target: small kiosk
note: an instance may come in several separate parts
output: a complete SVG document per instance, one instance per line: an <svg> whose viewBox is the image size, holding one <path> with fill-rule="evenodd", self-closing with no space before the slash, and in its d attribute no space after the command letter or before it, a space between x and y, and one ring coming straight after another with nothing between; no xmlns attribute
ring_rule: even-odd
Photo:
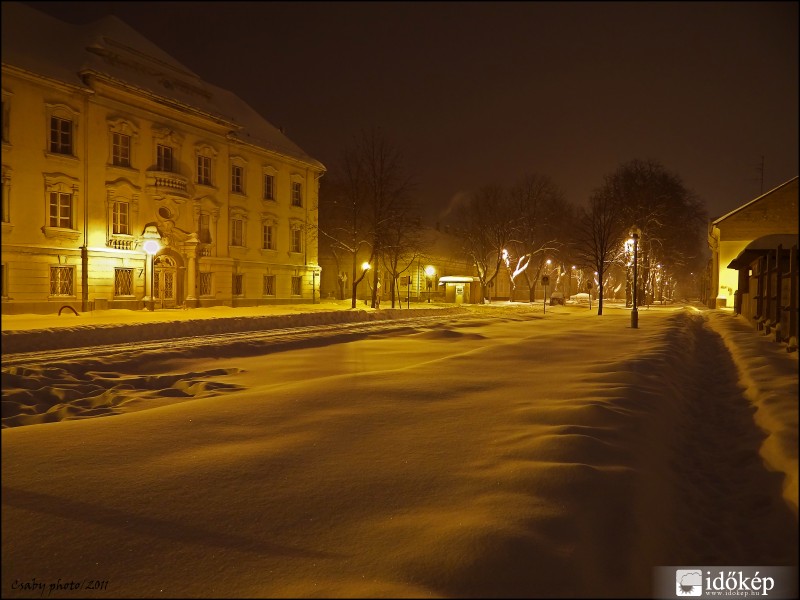
<svg viewBox="0 0 800 600"><path fill-rule="evenodd" d="M444 286L445 296L445 302L452 303L459 305L465 303L473 303L472 294L475 287L480 287L477 278L470 276L443 276L439 278L439 285Z"/></svg>

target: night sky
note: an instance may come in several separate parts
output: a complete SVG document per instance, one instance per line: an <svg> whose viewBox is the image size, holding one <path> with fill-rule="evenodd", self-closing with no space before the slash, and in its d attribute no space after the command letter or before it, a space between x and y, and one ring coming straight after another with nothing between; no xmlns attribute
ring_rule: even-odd
<svg viewBox="0 0 800 600"><path fill-rule="evenodd" d="M711 218L721 216L762 193L760 166L764 156L763 192L798 175L798 2L539 3L395 2L31 2L35 7L72 23L86 22L106 14L115 14L209 83L232 90L306 151L332 169L359 131L377 127L401 150L431 222L456 198L488 183L513 183L529 171L550 175L574 204L582 204L608 173L633 158L658 160L706 202Z"/></svg>

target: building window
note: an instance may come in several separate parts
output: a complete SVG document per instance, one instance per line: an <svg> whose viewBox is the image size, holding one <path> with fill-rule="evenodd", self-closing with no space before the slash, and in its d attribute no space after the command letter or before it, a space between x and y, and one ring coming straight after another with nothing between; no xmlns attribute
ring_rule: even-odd
<svg viewBox="0 0 800 600"><path fill-rule="evenodd" d="M273 224L266 223L262 225L262 249L269 250L275 250L275 228Z"/></svg>
<svg viewBox="0 0 800 600"><path fill-rule="evenodd" d="M200 243L211 243L210 220L210 215L206 214L199 214L199 228L198 235Z"/></svg>
<svg viewBox="0 0 800 600"><path fill-rule="evenodd" d="M275 296L276 284L276 275L265 275L263 281L263 295L268 296Z"/></svg>
<svg viewBox="0 0 800 600"><path fill-rule="evenodd" d="M241 219L233 219L231 222L231 246L244 246L244 221Z"/></svg>
<svg viewBox="0 0 800 600"><path fill-rule="evenodd" d="M174 172L174 151L172 147L159 144L157 147L157 170L165 172Z"/></svg>
<svg viewBox="0 0 800 600"><path fill-rule="evenodd" d="M233 296L242 296L244 293L244 274L233 274Z"/></svg>
<svg viewBox="0 0 800 600"><path fill-rule="evenodd" d="M291 205L297 207L302 207L302 183L298 182L292 182L292 200Z"/></svg>
<svg viewBox="0 0 800 600"><path fill-rule="evenodd" d="M46 237L72 241L77 241L81 234L76 228L76 220L79 189L78 180L60 173L44 173L45 192L44 199L44 209L45 219L42 230Z"/></svg>
<svg viewBox="0 0 800 600"><path fill-rule="evenodd" d="M112 164L116 166L129 167L131 166L131 136L120 133L112 133Z"/></svg>
<svg viewBox="0 0 800 600"><path fill-rule="evenodd" d="M73 284L74 278L74 267L70 266L50 266L50 296L74 296L74 288Z"/></svg>
<svg viewBox="0 0 800 600"><path fill-rule="evenodd" d="M211 158L203 155L197 155L197 183L210 186L211 184Z"/></svg>
<svg viewBox="0 0 800 600"><path fill-rule="evenodd" d="M117 296L133 296L133 274L134 270L130 268L115 268L114 295Z"/></svg>
<svg viewBox="0 0 800 600"><path fill-rule="evenodd" d="M295 228L291 230L291 251L297 253L302 252L302 233L299 228Z"/></svg>
<svg viewBox="0 0 800 600"><path fill-rule="evenodd" d="M73 229L73 219L72 194L68 193L54 192L49 192L49 226L58 228Z"/></svg>
<svg viewBox="0 0 800 600"><path fill-rule="evenodd" d="M129 208L129 202L115 201L113 204L112 216L113 220L112 225L112 233L122 235L130 235Z"/></svg>
<svg viewBox="0 0 800 600"><path fill-rule="evenodd" d="M274 175L270 174L264 174L264 194L263 198L266 200L275 200L275 179Z"/></svg>
<svg viewBox="0 0 800 600"><path fill-rule="evenodd" d="M112 118L107 121L108 129L110 154L109 155L109 164L113 166L125 168L131 168L134 163L135 155L134 157L136 143L138 136L137 128L129 121L124 118Z"/></svg>
<svg viewBox="0 0 800 600"><path fill-rule="evenodd" d="M208 272L201 272L199 275L199 296L212 296L212 273Z"/></svg>
<svg viewBox="0 0 800 600"><path fill-rule="evenodd" d="M302 276L293 276L291 284L291 294L294 296L300 296L302 288Z"/></svg>
<svg viewBox="0 0 800 600"><path fill-rule="evenodd" d="M244 194L244 168L239 165L232 165L231 176L231 188L232 192L237 193Z"/></svg>
<svg viewBox="0 0 800 600"><path fill-rule="evenodd" d="M54 116L50 117L50 153L72 155L73 153L73 121Z"/></svg>

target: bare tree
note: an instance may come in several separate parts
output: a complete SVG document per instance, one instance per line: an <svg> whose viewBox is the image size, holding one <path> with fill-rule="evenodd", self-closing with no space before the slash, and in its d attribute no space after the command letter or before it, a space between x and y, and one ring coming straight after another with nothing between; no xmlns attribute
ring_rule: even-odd
<svg viewBox="0 0 800 600"><path fill-rule="evenodd" d="M530 302L534 301L536 287L549 256L553 258L562 244L558 239L562 233L562 221L570 212L562 192L547 175L529 174L511 190L511 202L512 210L516 217L513 239L509 243L513 256L526 257L525 268L518 266L515 270L524 275L528 285Z"/></svg>
<svg viewBox="0 0 800 600"><path fill-rule="evenodd" d="M383 257L386 242L392 237L391 228L396 233L401 230L408 230L412 221L408 218L407 200L412 190L411 178L405 173L399 149L386 139L380 131L373 130L361 134L354 147L354 155L360 166L360 171L366 191L370 217L372 258L378 259ZM371 306L376 308L380 286L380 270L376 262L373 272L372 297Z"/></svg>
<svg viewBox="0 0 800 600"><path fill-rule="evenodd" d="M387 232L391 227L402 228L400 224L391 222L406 212L397 209L407 198L411 190L410 179L404 174L399 151L387 141L379 131L374 130L361 133L343 153L338 169L331 175L330 193L321 206L329 213L321 216L319 237L325 240L325 245L337 256L346 256L351 263L352 308L356 306L357 287L370 270L373 274L371 303L376 307L380 276L377 259L382 256L385 241L390 237ZM359 258L364 258L374 269L360 269Z"/></svg>
<svg viewBox="0 0 800 600"><path fill-rule="evenodd" d="M643 303L649 303L654 297L657 272L666 269L671 278L679 277L688 278L692 270L699 270L701 266L705 228L707 223L707 213L696 195L685 187L679 175L667 171L658 161L636 159L622 165L606 179L603 190L613 203L618 205L622 227L628 230L635 225L640 228L638 268L642 271L636 297Z"/></svg>
<svg viewBox="0 0 800 600"><path fill-rule="evenodd" d="M342 300L346 297L345 292L348 281L349 260L352 256L352 234L351 221L349 212L354 208L348 204L344 193L343 182L332 175L321 182L319 194L319 218L317 235L320 255L330 256L334 260L337 279L336 298Z"/></svg>
<svg viewBox="0 0 800 600"><path fill-rule="evenodd" d="M531 258L531 254L525 254L514 256L507 249L503 249L502 254L503 262L505 263L509 278L510 288L510 293L509 300L513 302L516 288L516 280L520 275L526 271L530 263ZM515 245L512 241L509 246ZM512 268L512 262L514 265Z"/></svg>
<svg viewBox="0 0 800 600"><path fill-rule="evenodd" d="M464 252L475 266L481 286L482 298L491 300L489 293L490 286L496 278L503 262L503 251L512 239L516 220L511 209L508 195L502 187L491 184L480 189L455 211L455 228L462 240Z"/></svg>
<svg viewBox="0 0 800 600"><path fill-rule="evenodd" d="M395 302L398 292L398 282L403 273L409 271L412 265L423 253L422 232L418 206L416 202L398 202L392 212L393 212L384 229L382 241L382 263L390 278L390 287L391 307L395 308Z"/></svg>
<svg viewBox="0 0 800 600"><path fill-rule="evenodd" d="M621 245L625 234L620 205L606 189L602 188L594 191L589 200L588 208L582 210L577 225L577 236L576 251L581 266L590 268L597 273L598 307L598 315L603 315L604 281L606 267L615 256Z"/></svg>
<svg viewBox="0 0 800 600"><path fill-rule="evenodd" d="M373 249L371 243L373 235L369 209L368 194L363 167L356 150L351 148L344 153L338 169L329 179L329 186L321 199L320 238L336 257L344 255L351 264L352 270L350 279L352 308L356 308L357 296L357 287L367 274L367 270L359 269L359 257L364 258L365 251L369 257L366 261L371 263L373 256ZM343 278L340 278L340 285L344 285Z"/></svg>

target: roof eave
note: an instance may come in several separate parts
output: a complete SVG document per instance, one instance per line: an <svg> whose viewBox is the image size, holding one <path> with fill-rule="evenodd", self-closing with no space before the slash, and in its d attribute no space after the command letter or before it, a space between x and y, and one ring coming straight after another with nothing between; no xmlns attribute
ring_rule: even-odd
<svg viewBox="0 0 800 600"><path fill-rule="evenodd" d="M783 183L769 191L752 200L728 213L727 214L712 221L712 225L716 225L722 221L752 204L760 200L799 179L797 175L791 179Z"/></svg>

